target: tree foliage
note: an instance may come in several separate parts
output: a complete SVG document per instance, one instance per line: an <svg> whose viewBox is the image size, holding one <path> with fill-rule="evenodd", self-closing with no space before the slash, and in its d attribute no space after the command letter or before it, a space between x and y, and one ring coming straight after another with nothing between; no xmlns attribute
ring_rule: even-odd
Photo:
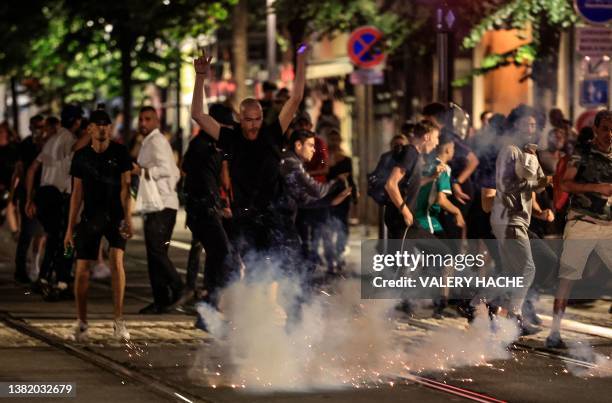
<svg viewBox="0 0 612 403"><path fill-rule="evenodd" d="M529 43L521 45L505 53L486 55L481 66L475 68L469 76L454 81L453 85L458 86L468 85L472 76L484 74L495 69L512 64L518 66L524 65L534 67L523 79L530 77L542 82L550 80L550 75L545 71L550 70L546 65L555 63L557 51L559 33L573 26L578 19L570 0L511 0L501 4L474 26L464 38L462 44L465 49L474 48L481 40L487 31L502 29L514 29L518 30L520 38L525 39L521 35L530 26L532 39Z"/></svg>
<svg viewBox="0 0 612 403"><path fill-rule="evenodd" d="M332 35L338 32L349 32L362 25L373 25L382 31L385 35L387 50L392 51L399 47L410 32L419 27L419 21L406 21L400 14L393 12L393 8L403 3L399 1L383 2L387 5L375 0L347 0L343 1L331 0L314 0L306 2L297 2L293 0L275 0L274 7L280 24L287 26L290 31L295 31L295 35L302 38L291 38L298 42L307 36L315 32L319 35Z"/></svg>
<svg viewBox="0 0 612 403"><path fill-rule="evenodd" d="M25 7L0 6L0 21L10 20L15 22L11 25L1 25L0 36L4 43L14 43L12 47L3 47L0 51L0 60L10 60L13 73L24 79L27 87L37 103L48 104L52 101L92 101L97 98L110 98L126 94L122 84L122 51L128 51L131 84L156 82L167 84L169 75L173 74L181 61L180 43L185 38L209 33L228 17L227 9L235 0L202 1L198 0L134 0L114 2L102 2L95 0L25 0ZM4 67L0 74L9 74L9 69ZM33 15L32 23L27 23Z"/></svg>
<svg viewBox="0 0 612 403"><path fill-rule="evenodd" d="M37 37L44 35L48 27L48 21L44 14L46 1L42 0L21 0L19 5L6 1L0 2L0 44L0 75L15 75L23 65L27 63L31 54L31 45L33 40Z"/></svg>
<svg viewBox="0 0 612 403"><path fill-rule="evenodd" d="M538 33L543 24L559 29L567 29L575 23L577 18L570 0L512 0L500 6L492 13L488 15L472 28L470 32L463 40L463 46L468 49L476 46L487 31L502 29L510 29L525 30L530 23L534 33L534 41L538 41Z"/></svg>

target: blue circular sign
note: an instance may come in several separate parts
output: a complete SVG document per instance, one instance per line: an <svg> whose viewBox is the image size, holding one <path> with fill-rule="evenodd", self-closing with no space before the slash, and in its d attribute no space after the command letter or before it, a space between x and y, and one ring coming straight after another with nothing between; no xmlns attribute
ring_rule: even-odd
<svg viewBox="0 0 612 403"><path fill-rule="evenodd" d="M586 20L591 23L598 24L605 24L612 21L612 0L575 0L574 2L577 12Z"/></svg>
<svg viewBox="0 0 612 403"><path fill-rule="evenodd" d="M385 56L383 51L381 42L383 35L376 27L366 26L356 29L350 36L348 44L348 51L349 57L353 63L362 68L371 68L379 64L384 60Z"/></svg>

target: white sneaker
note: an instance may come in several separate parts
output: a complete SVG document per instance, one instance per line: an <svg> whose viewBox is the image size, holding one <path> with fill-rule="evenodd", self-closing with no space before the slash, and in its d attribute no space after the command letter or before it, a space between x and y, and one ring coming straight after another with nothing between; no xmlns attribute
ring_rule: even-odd
<svg viewBox="0 0 612 403"><path fill-rule="evenodd" d="M88 338L88 324L79 320L75 326L73 335L69 338L77 342L86 342Z"/></svg>
<svg viewBox="0 0 612 403"><path fill-rule="evenodd" d="M113 322L114 334L114 338L118 340L122 340L129 341L130 339L130 334L126 327L125 322L122 320L116 320Z"/></svg>
<svg viewBox="0 0 612 403"><path fill-rule="evenodd" d="M92 268L91 278L96 279L105 279L111 277L111 272L109 266L105 264L107 263L102 262L97 264Z"/></svg>

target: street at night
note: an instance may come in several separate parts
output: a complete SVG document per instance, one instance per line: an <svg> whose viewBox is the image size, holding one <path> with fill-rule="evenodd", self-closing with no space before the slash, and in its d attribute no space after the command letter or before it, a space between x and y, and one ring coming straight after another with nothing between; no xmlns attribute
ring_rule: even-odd
<svg viewBox="0 0 612 403"><path fill-rule="evenodd" d="M608 402L612 393L612 225L612 0L122 0L8 0L0 8L0 401L150 402L461 402Z"/></svg>

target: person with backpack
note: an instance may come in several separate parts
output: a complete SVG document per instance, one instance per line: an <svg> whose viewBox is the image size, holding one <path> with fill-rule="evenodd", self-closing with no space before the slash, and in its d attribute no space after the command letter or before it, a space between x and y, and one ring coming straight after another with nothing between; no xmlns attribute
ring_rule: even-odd
<svg viewBox="0 0 612 403"><path fill-rule="evenodd" d="M367 194L376 201L375 202L383 207L389 200L385 188L386 182L395 164L395 160L398 159L403 147L409 143L408 137L403 134L397 134L390 140L390 150L382 154L374 170L367 175Z"/></svg>
<svg viewBox="0 0 612 403"><path fill-rule="evenodd" d="M413 212L415 211L419 188L421 184L423 161L423 154L428 154L438 145L439 137L439 130L431 123L427 121L422 121L414 127L414 136L410 144L406 145L394 161L393 166L385 183L384 189L389 200L382 199L386 205L384 220L389 232L389 239L416 238L428 232L415 225Z"/></svg>
<svg viewBox="0 0 612 403"><path fill-rule="evenodd" d="M545 343L548 348L567 348L560 335L561 323L574 282L581 279L591 253L596 252L609 270L612 265L612 253L609 241L612 237L612 212L610 200L612 196L612 111L604 110L597 113L594 123L593 130L595 136L590 146L577 148L570 161L561 181L561 189L571 194L568 218L564 233L564 244L560 261L559 282L553 306L553 321L550 333Z"/></svg>

